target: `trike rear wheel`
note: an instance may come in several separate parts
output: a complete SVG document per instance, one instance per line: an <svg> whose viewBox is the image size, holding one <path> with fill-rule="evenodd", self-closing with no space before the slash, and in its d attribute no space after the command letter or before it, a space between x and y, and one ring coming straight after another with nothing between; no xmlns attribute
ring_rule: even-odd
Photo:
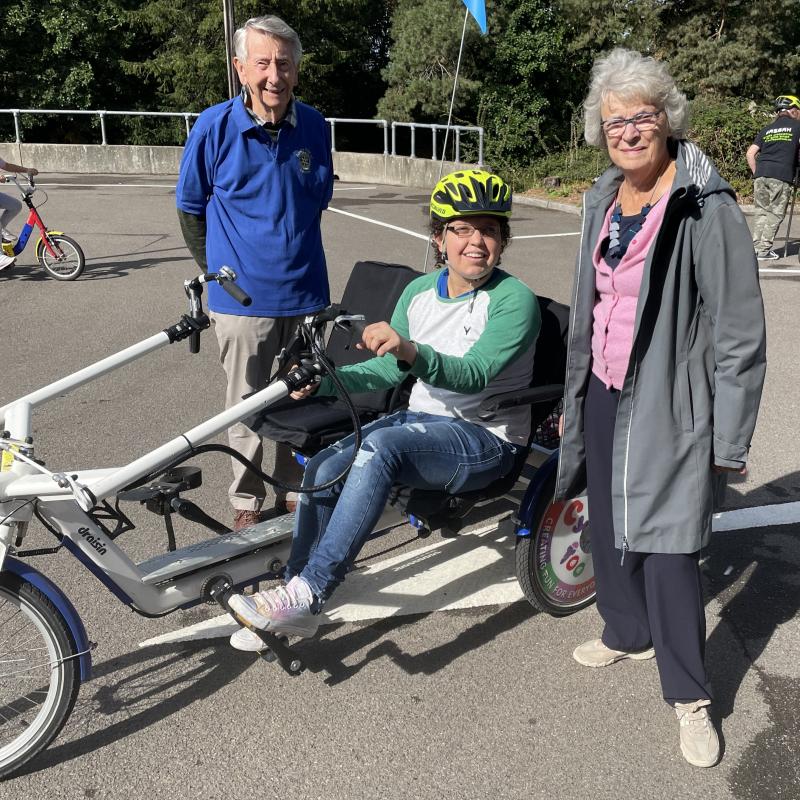
<svg viewBox="0 0 800 800"><path fill-rule="evenodd" d="M74 641L63 618L47 597L29 583L10 573L0 573L0 778L8 777L48 745L60 731L74 706L80 686L79 668Z"/></svg>
<svg viewBox="0 0 800 800"><path fill-rule="evenodd" d="M537 609L554 616L566 616L584 608L595 601L595 585L589 531L588 503L585 494L566 501L554 501L555 473L552 473L545 481L527 528L529 534L519 536L516 545L516 570L518 580L527 600Z"/></svg>
<svg viewBox="0 0 800 800"><path fill-rule="evenodd" d="M37 249L37 256L41 265L50 276L58 280L69 281L77 279L83 272L85 265L85 257L83 251L76 241L66 235L52 233L47 237L55 253L51 253L44 241L40 240Z"/></svg>

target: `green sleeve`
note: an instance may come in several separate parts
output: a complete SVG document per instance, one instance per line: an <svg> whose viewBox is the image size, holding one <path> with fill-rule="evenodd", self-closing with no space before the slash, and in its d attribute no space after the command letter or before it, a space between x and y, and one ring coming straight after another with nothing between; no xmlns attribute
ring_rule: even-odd
<svg viewBox="0 0 800 800"><path fill-rule="evenodd" d="M394 356L387 354L383 356L377 356L357 364L346 365L336 369L336 374L350 394L364 393L383 390L400 384L407 376L408 372L400 369ZM404 291L397 303L390 322L391 327L405 338L409 338L409 328L407 311L410 300L417 292L413 285L418 281L413 281ZM330 377L324 377L316 394L333 395L338 394Z"/></svg>
<svg viewBox="0 0 800 800"><path fill-rule="evenodd" d="M191 255L204 273L208 272L206 253L206 217L191 214L178 208L177 212L181 231L186 245Z"/></svg>
<svg viewBox="0 0 800 800"><path fill-rule="evenodd" d="M538 335L541 323L539 306L535 295L523 284L514 278L508 278L494 290L486 328L481 336L463 357L443 355L429 345L417 344L418 354L410 373L432 386L463 394L475 394L486 388L502 370L532 347Z"/></svg>

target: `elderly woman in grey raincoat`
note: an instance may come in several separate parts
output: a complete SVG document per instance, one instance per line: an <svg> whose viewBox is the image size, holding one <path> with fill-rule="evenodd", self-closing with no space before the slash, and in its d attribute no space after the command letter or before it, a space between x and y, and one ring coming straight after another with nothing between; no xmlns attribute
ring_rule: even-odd
<svg viewBox="0 0 800 800"><path fill-rule="evenodd" d="M686 140L687 102L662 63L620 47L596 62L585 107L586 141L607 150L613 164L584 196L583 229L574 287L557 498L568 498L587 479L592 552L597 585L597 606L604 623L602 636L576 647L573 658L587 667L605 667L623 659L644 660L656 656L664 698L678 713L681 753L694 766L710 767L719 759L719 741L707 711L712 695L704 664L705 618L698 557L710 538L714 497L724 489L726 471L744 472L765 374L765 327L757 270L748 229L732 190L697 146Z"/></svg>

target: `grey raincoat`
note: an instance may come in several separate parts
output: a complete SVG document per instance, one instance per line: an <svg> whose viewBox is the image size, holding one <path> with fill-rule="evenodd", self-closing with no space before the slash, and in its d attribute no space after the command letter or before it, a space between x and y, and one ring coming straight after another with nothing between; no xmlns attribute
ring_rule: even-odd
<svg viewBox="0 0 800 800"><path fill-rule="evenodd" d="M725 477L712 471L712 466L740 467L745 464L757 414L766 367L764 314L755 258L749 231L731 188L696 145L683 141L669 142L678 167L660 230L646 260L638 301L631 357L618 405L613 448L612 501L616 546L625 552L693 553L709 542L714 498L724 491ZM592 257L607 211L624 176L612 166L584 196L583 225L571 313L564 406L564 425L555 495L562 500L583 487L585 461L583 422L584 401L592 363L591 343L596 284Z"/></svg>

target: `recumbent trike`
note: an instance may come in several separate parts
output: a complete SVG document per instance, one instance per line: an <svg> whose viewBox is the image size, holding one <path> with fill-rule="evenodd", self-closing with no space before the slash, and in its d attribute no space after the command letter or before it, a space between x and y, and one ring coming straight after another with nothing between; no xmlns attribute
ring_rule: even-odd
<svg viewBox="0 0 800 800"><path fill-rule="evenodd" d="M313 398L293 405L279 402L324 372L336 377L330 355L342 362L363 356L350 344L359 325L386 318L405 284L418 274L406 267L362 262L356 265L341 303L305 318L284 357L284 368L269 386L120 468L52 471L35 457L31 415L35 407L172 343L189 339L191 353L199 350L200 333L210 325L202 307L203 284L214 280L244 305L250 300L235 284L235 275L227 267L185 282L190 312L161 332L0 408L0 727L0 777L8 777L52 741L72 712L81 682L91 678L91 644L77 610L59 587L31 565L28 559L65 547L123 603L143 616L159 616L209 601L227 610L229 595L251 584L280 577L288 555L294 521L289 514L234 533L181 494L201 484L200 470L184 462L210 450L238 456L228 446L206 443L241 419L274 438L293 439L299 427L320 445L331 437L359 429L361 419L374 418L402 400L401 395L383 399L342 396L335 402ZM508 492L523 469L534 470L515 518L517 575L526 597L535 607L554 615L568 614L593 602L594 590L585 498L579 496L565 503L552 503L557 439L555 413L562 388L565 353L566 308L541 298L543 318L530 390L510 396L496 395L483 405L487 416L503 404L531 403L535 425L528 466L520 459L514 474L477 493L453 497L444 493L397 490L390 503L396 523L411 521L424 536L436 528L451 533L460 530L481 505ZM121 508L122 502L137 502L165 518L169 551L135 564L119 546L118 536L135 528ZM278 662L290 675L302 672L303 661L282 637L256 630L266 646L262 656ZM176 514L215 533L206 540L177 549L170 515ZM55 548L25 550L23 540L33 517L59 540ZM351 316L344 309L370 309L367 315ZM323 337L329 322L334 328L327 345ZM249 465L257 474L270 481L255 465Z"/></svg>

